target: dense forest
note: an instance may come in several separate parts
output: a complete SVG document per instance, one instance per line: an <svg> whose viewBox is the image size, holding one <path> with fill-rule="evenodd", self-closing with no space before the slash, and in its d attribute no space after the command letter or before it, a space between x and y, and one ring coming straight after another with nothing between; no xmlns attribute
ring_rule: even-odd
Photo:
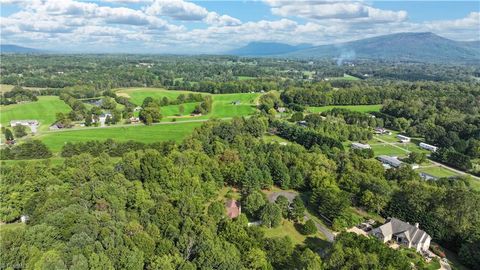
<svg viewBox="0 0 480 270"><path fill-rule="evenodd" d="M347 210L351 206L357 206L390 216L396 216L412 222L420 221L427 232L437 241L459 252L465 263L474 267L479 263L474 254L478 253L480 214L480 195L469 187L468 183L459 178L426 183L408 167L384 171L379 163L356 154L314 146L307 150L303 146L265 143L259 138L270 127L278 125L265 118L254 118L235 119L231 122L211 121L206 123L181 144L161 143L152 145L99 143L78 145L65 145L63 155L70 156L62 165L55 166L44 163L19 164L12 166L2 166L3 177L0 216L3 221L14 221L21 215L29 215L29 225L20 229L2 231L1 260L5 266L23 265L27 268L161 269L337 269L342 268L409 269L408 258L404 254L393 251L376 240L350 235L341 235L322 257L318 255L316 246L293 246L289 238L266 238L257 226L247 226L247 220L260 219L270 226L278 226L278 219L296 217L282 216L281 203L267 203L260 190L275 185L304 192L309 195L305 203L332 221L332 226L338 230L354 225L359 221ZM218 200L218 192L225 185L238 188L241 194L244 214L235 220L226 219L222 202ZM114 156L122 156L120 161L112 161ZM368 260L372 256L378 259Z"/></svg>
<svg viewBox="0 0 480 270"><path fill-rule="evenodd" d="M426 181L409 166L385 169L374 157L373 150L348 149L351 142L367 142L373 138L373 129L382 126L440 148L428 158L473 174L480 174L480 67L409 63L354 61L338 65L334 61L249 58L226 56L81 55L13 55L2 55L2 84L14 85L13 90L1 93L1 105L34 102L42 95L56 95L67 105L67 112L56 114L55 125L68 128L74 121L97 127L99 117L110 111L106 125L126 123L133 117L149 126L162 121L162 106L196 103L192 114L209 114L214 106L212 96L204 94L261 92L250 116L226 121L212 119L202 124L181 142L99 141L93 137L81 142L61 142L61 151L54 153L41 140L41 136L15 143L14 139L26 136L25 128L1 128L7 141L16 144L1 147L0 160L6 160L0 167L0 269L7 269L413 269L429 269L423 260L416 260L402 252L391 249L374 238L361 237L344 231L364 221L353 211L360 210L379 217L396 217L412 224L418 222L435 242L453 251L463 264L480 270L480 194L472 185L471 179L459 176ZM159 87L171 90L189 90L199 93L181 94L175 98L145 97L140 107L114 91L120 87ZM310 235L304 243L295 245L290 237L268 237L265 228L277 228L285 221L292 222L303 235ZM339 233L332 244L311 236L317 229L312 221L303 220L307 211ZM313 108L330 105L382 105L379 111L367 113L335 108L312 114ZM242 214L232 219L225 213L225 200L237 199L242 205ZM282 195L273 203L267 199L268 192L278 188L299 194L290 201ZM428 156L423 154L407 156L413 163ZM282 139L285 143L266 141L266 136ZM85 99L98 100L99 106L90 106ZM248 223L260 220L260 227ZM62 160L53 164L51 157Z"/></svg>

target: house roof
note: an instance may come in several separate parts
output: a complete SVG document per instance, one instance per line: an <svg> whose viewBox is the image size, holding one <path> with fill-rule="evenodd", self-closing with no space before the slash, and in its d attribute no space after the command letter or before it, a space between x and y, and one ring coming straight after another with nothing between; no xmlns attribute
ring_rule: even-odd
<svg viewBox="0 0 480 270"><path fill-rule="evenodd" d="M376 229L381 232L384 237L388 235L392 235L399 236L405 239L410 243L414 245L423 242L430 237L425 231L419 229L418 225L413 225L395 218L391 218L388 222Z"/></svg>
<svg viewBox="0 0 480 270"><path fill-rule="evenodd" d="M399 167L403 162L398 159L399 158L383 155L378 156L378 158L381 162L390 164L391 165L395 167Z"/></svg>
<svg viewBox="0 0 480 270"><path fill-rule="evenodd" d="M231 200L227 200L225 204L227 215L230 218L234 218L239 216L241 212L241 207L239 202L233 199Z"/></svg>

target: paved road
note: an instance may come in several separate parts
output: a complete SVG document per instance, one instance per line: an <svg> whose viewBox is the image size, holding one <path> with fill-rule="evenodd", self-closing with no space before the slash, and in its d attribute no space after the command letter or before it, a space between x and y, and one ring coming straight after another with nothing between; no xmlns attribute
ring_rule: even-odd
<svg viewBox="0 0 480 270"><path fill-rule="evenodd" d="M269 202L275 202L277 198L281 195L285 197L290 201L288 202L292 202L294 198L298 195L298 193L291 191L277 191L279 192L274 192L268 195L268 198ZM331 230L329 229L324 225L312 219L314 221L315 225L319 231L325 235L327 241L330 242L334 242L334 238L335 236ZM307 220L311 219L311 215L307 212L306 212L303 220Z"/></svg>
<svg viewBox="0 0 480 270"><path fill-rule="evenodd" d="M441 163L429 159L432 163L438 166L443 167L447 169L455 172L461 175L467 175L478 180L480 180L480 177L475 176L470 174L445 165ZM407 153L408 153L412 152L408 150L399 146L394 143L389 142L382 139L377 136L375 138L380 141L384 143L397 148Z"/></svg>

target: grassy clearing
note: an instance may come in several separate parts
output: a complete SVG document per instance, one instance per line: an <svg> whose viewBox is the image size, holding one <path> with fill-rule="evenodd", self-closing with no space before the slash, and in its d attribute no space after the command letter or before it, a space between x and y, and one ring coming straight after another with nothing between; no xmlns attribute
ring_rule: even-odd
<svg viewBox="0 0 480 270"><path fill-rule="evenodd" d="M308 106L307 111L314 113L320 113L326 111L328 111L334 108L342 108L354 111L366 113L371 112L379 112L382 106L381 104L377 104L375 105L334 105L330 106L314 107L309 107Z"/></svg>
<svg viewBox="0 0 480 270"><path fill-rule="evenodd" d="M222 118L240 116L245 116L253 114L256 110L256 100L262 94L258 93L237 93L235 94L216 94L212 95L213 103L212 108L212 112L207 115L200 117L195 117L195 119L206 119L214 117L218 118ZM146 97L160 98L167 97L172 100L177 98L181 94L186 94L193 93L198 94L198 92L180 91L176 91L157 88L130 88L128 89L123 89L117 90L117 94L130 98L131 102L137 105L141 105ZM161 107L162 116L173 116L178 114L178 104ZM194 109L196 103L184 103L185 112L184 115L190 114ZM238 100L241 104L235 105L231 103Z"/></svg>
<svg viewBox="0 0 480 270"><path fill-rule="evenodd" d="M0 93L7 92L13 89L14 85L2 84L0 84Z"/></svg>
<svg viewBox="0 0 480 270"><path fill-rule="evenodd" d="M400 149L391 145L387 144L376 144L371 146L374 152L375 156L383 155L396 156L407 156L408 154L407 152Z"/></svg>
<svg viewBox="0 0 480 270"><path fill-rule="evenodd" d="M453 171L447 169L443 167L437 166L433 166L431 167L426 167L417 169L417 171L426 173L440 178L442 177L446 177L459 176L459 174L458 174Z"/></svg>
<svg viewBox="0 0 480 270"><path fill-rule="evenodd" d="M61 100L56 96L40 96L36 102L32 102L8 105L0 107L0 117L2 126L8 126L10 120L28 120L26 119L38 120L40 123L39 131L47 130L50 125L55 122L56 117L56 113L60 112L67 113L70 111L70 107Z"/></svg>
<svg viewBox="0 0 480 270"><path fill-rule="evenodd" d="M256 99L262 94L256 93L241 93L237 94L221 94L213 95L213 102L212 111L208 116L220 118L231 117L237 117L245 116L253 114L256 110ZM238 100L241 104L235 105L231 103Z"/></svg>
<svg viewBox="0 0 480 270"><path fill-rule="evenodd" d="M161 141L166 141L171 140L179 142L193 131L194 128L200 126L202 122L195 122L191 123L185 123L165 124L149 126L142 125L123 127L99 128L84 129L68 130L56 132L49 132L42 135L41 139L52 151L56 152L60 151L65 143L70 142L83 142L93 140L103 140L112 139L120 141L134 140L146 143L151 143Z"/></svg>
<svg viewBox="0 0 480 270"><path fill-rule="evenodd" d="M345 74L341 77L330 77L327 79L332 80L342 80L353 81L360 80L360 78L346 74Z"/></svg>
<svg viewBox="0 0 480 270"><path fill-rule="evenodd" d="M256 79L256 77L248 76L237 76L237 79L241 81L244 80L249 80Z"/></svg>
<svg viewBox="0 0 480 270"><path fill-rule="evenodd" d="M18 222L18 223L1 224L0 225L0 232L4 230L14 230L25 227L25 224L23 223Z"/></svg>
<svg viewBox="0 0 480 270"><path fill-rule="evenodd" d="M263 230L267 238L282 237L288 236L292 241L294 245L299 245L308 244L306 245L314 244L316 248L320 248L328 243L324 240L324 236L318 232L316 234L307 236L302 234L297 230L296 226L300 225L295 225L292 221L283 219L279 227L273 228L268 228L262 227L262 231Z"/></svg>
<svg viewBox="0 0 480 270"><path fill-rule="evenodd" d="M284 142L291 144L291 142L287 140L276 135L265 134L263 137L264 142L268 142L272 143L275 142L279 143Z"/></svg>
<svg viewBox="0 0 480 270"><path fill-rule="evenodd" d="M176 91L168 90L161 88L129 88L125 89L119 89L115 92L120 95L130 98L131 102L139 106L143 103L143 100L147 97L151 97L157 99L165 97L169 98L171 100L175 99L181 94L186 94L193 93L198 94L197 92L183 91Z"/></svg>

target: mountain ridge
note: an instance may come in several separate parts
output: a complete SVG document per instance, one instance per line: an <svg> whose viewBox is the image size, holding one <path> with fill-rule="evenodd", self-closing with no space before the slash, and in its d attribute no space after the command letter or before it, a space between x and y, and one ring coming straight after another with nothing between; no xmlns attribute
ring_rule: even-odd
<svg viewBox="0 0 480 270"><path fill-rule="evenodd" d="M307 48L300 48L284 53L274 54L278 57L301 58L323 58L336 59L340 64L343 60L364 59L387 60L413 61L430 62L468 62L480 60L480 41L474 41L468 42L451 40L437 35L430 32L410 32L406 33L399 33L379 36L347 42L333 44L314 46ZM269 54L252 54L251 56L266 56Z"/></svg>

